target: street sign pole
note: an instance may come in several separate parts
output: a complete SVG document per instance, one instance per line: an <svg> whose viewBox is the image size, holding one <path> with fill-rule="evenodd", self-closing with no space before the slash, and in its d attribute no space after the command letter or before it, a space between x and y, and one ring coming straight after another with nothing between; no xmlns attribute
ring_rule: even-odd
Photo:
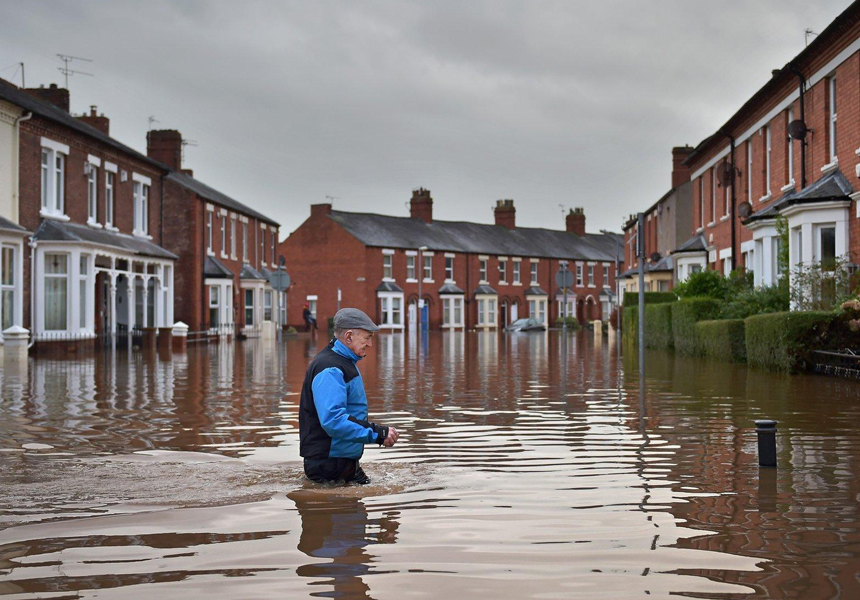
<svg viewBox="0 0 860 600"><path fill-rule="evenodd" d="M644 281L645 246L644 231L645 224L644 213L638 213L637 234L638 279L639 294L638 299L638 306L639 322L638 326L639 340L639 357L640 377L644 376L645 362L645 342L644 338L645 312Z"/></svg>

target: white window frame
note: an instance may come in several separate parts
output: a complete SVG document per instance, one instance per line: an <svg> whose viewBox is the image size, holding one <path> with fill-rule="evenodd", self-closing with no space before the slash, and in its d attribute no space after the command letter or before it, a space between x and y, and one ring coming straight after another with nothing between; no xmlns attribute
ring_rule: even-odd
<svg viewBox="0 0 860 600"><path fill-rule="evenodd" d="M575 285L578 287L583 287L583 267L581 263L576 263L576 281Z"/></svg>
<svg viewBox="0 0 860 600"><path fill-rule="evenodd" d="M716 170L716 165L711 168L711 178L712 182L711 191L711 209L710 218L708 226L713 226L716 220L716 189L717 185Z"/></svg>
<svg viewBox="0 0 860 600"><path fill-rule="evenodd" d="M67 252L53 251L48 251L43 254L43 264L47 265L49 261L49 257L55 256L61 256L65 258L66 272L61 274L55 273L48 273L45 267L43 274L44 281L43 284L46 291L48 279L62 279L66 281L65 296L65 326L61 329L48 329L48 317L47 290L43 296L43 304L42 308L43 324L43 330L46 332L67 332L70 330L71 310L71 266L72 254Z"/></svg>
<svg viewBox="0 0 860 600"><path fill-rule="evenodd" d="M480 294L475 296L477 304L477 328L496 328L498 325L497 321L498 317L498 295Z"/></svg>
<svg viewBox="0 0 860 600"><path fill-rule="evenodd" d="M236 252L236 218L231 216L230 223L230 245L231 251L230 253L231 259L235 260L237 259Z"/></svg>
<svg viewBox="0 0 860 600"><path fill-rule="evenodd" d="M40 215L44 217L53 218L68 221L69 217L65 213L65 179L66 163L70 148L66 145L43 137L41 141L41 160L42 188L41 193L42 197Z"/></svg>
<svg viewBox="0 0 860 600"><path fill-rule="evenodd" d="M531 296L527 298L529 309L529 318L533 318L545 325L547 324L547 306L548 300L546 296Z"/></svg>
<svg viewBox="0 0 860 600"><path fill-rule="evenodd" d="M602 267L603 281L604 282L602 282L604 286L608 285L610 280L610 266L605 264Z"/></svg>
<svg viewBox="0 0 860 600"><path fill-rule="evenodd" d="M260 241L260 261L262 266L266 266L265 253L265 224L261 224L260 231L261 238Z"/></svg>
<svg viewBox="0 0 860 600"><path fill-rule="evenodd" d="M77 285L75 291L78 295L78 330L84 332L89 330L89 317L92 311L89 306L90 291L90 279L89 275L92 270L92 257L90 254L80 253L78 257Z"/></svg>
<svg viewBox="0 0 860 600"><path fill-rule="evenodd" d="M406 282L417 282L415 271L416 255L414 254L407 253L406 260Z"/></svg>
<svg viewBox="0 0 860 600"><path fill-rule="evenodd" d="M256 321L256 290L253 288L245 288L243 301L244 309L244 326L248 328L254 328ZM248 301L249 293L251 300L250 304ZM248 318L250 314L250 319Z"/></svg>
<svg viewBox="0 0 860 600"><path fill-rule="evenodd" d="M393 250L389 251L383 250L382 262L383 268L383 275L382 280L387 282L391 282L395 281L393 274Z"/></svg>
<svg viewBox="0 0 860 600"><path fill-rule="evenodd" d="M512 285L522 285L521 278L521 261L515 259L513 262L512 273Z"/></svg>
<svg viewBox="0 0 860 600"><path fill-rule="evenodd" d="M263 322L272 322L274 314L273 309L273 305L274 291L267 289L263 291L264 298L263 299Z"/></svg>
<svg viewBox="0 0 860 600"><path fill-rule="evenodd" d="M443 311L443 317L442 328L447 329L460 328L464 327L464 295L442 295L441 299ZM459 312L459 319L456 317Z"/></svg>
<svg viewBox="0 0 860 600"><path fill-rule="evenodd" d="M380 308L380 322L379 327L382 329L403 329L404 325L404 294L400 292L378 292L377 296Z"/></svg>
<svg viewBox="0 0 860 600"><path fill-rule="evenodd" d="M116 173L111 171L106 168L105 179L105 227L108 229L115 229L115 185Z"/></svg>
<svg viewBox="0 0 860 600"><path fill-rule="evenodd" d="M747 156L747 199L751 204L753 201L753 166L752 141L751 139L746 142Z"/></svg>
<svg viewBox="0 0 860 600"><path fill-rule="evenodd" d="M148 237L148 203L150 186L144 182L136 179L133 182L134 218L133 234L139 237Z"/></svg>
<svg viewBox="0 0 860 600"><path fill-rule="evenodd" d="M567 301L567 313L565 316L564 307L564 300L563 296L559 297L557 295L557 300L558 318L567 317L576 317L576 295L568 293Z"/></svg>
<svg viewBox="0 0 860 600"><path fill-rule="evenodd" d="M87 191L87 207L88 213L87 220L87 224L92 225L98 225L97 218L97 195L98 167L92 162L88 160Z"/></svg>
<svg viewBox="0 0 860 600"><path fill-rule="evenodd" d="M422 257L422 263L423 261L422 270L423 282L428 283L434 283L432 272L432 262L433 254L429 255L425 253Z"/></svg>
<svg viewBox="0 0 860 600"><path fill-rule="evenodd" d="M223 213L220 215L221 243L221 257L227 259L227 215Z"/></svg>
<svg viewBox="0 0 860 600"><path fill-rule="evenodd" d="M479 284L488 284L488 259L479 259Z"/></svg>
<svg viewBox="0 0 860 600"><path fill-rule="evenodd" d="M242 222L243 229L243 262L249 262L248 253L248 247L249 249L248 240L248 223L244 221Z"/></svg>
<svg viewBox="0 0 860 600"><path fill-rule="evenodd" d="M705 205L704 202L704 177L702 174L699 178L700 212L700 225L699 230L703 229L705 225L704 212Z"/></svg>
<svg viewBox="0 0 860 600"><path fill-rule="evenodd" d="M276 259L276 244L277 232L273 229L271 229L271 251L272 249L271 258L271 264L273 268L275 267L277 262Z"/></svg>
<svg viewBox="0 0 860 600"><path fill-rule="evenodd" d="M538 270L538 262L533 260L530 264L530 280L531 278L530 285L538 285L538 279L539 275Z"/></svg>
<svg viewBox="0 0 860 600"><path fill-rule="evenodd" d="M445 283L455 283L454 276L454 256L445 254Z"/></svg>
<svg viewBox="0 0 860 600"><path fill-rule="evenodd" d="M22 245L2 244L0 247L0 332L10 326L16 325L20 325L19 318L23 296L19 289L20 278L19 267L19 253L22 249ZM11 283L3 283L3 279L7 274L3 268L4 262L1 255L5 252L11 252L10 268ZM2 317L5 310L10 314L10 323L3 323ZM5 295L11 297L11 305L6 307L3 299Z"/></svg>
<svg viewBox="0 0 860 600"><path fill-rule="evenodd" d="M588 287L595 287L594 274L594 265L589 264L588 267Z"/></svg>
<svg viewBox="0 0 860 600"><path fill-rule="evenodd" d="M316 295L306 295L306 302L308 303L308 307L312 317L315 319L317 318L318 296Z"/></svg>
<svg viewBox="0 0 860 600"><path fill-rule="evenodd" d="M508 285L507 276L507 259L503 258L499 258L498 263L499 285Z"/></svg>
<svg viewBox="0 0 860 600"><path fill-rule="evenodd" d="M210 255L214 255L214 210L207 210L207 253Z"/></svg>
<svg viewBox="0 0 860 600"><path fill-rule="evenodd" d="M793 175L794 171L794 151L793 140L788 134L786 137L787 149L787 165L786 188L792 187L795 183ZM793 121L794 115L793 108L789 108L787 112L787 126Z"/></svg>
<svg viewBox="0 0 860 600"><path fill-rule="evenodd" d="M772 134L770 125L765 125L766 149L766 161L765 165L766 177L766 193L765 198L770 198L772 195L771 178L772 156Z"/></svg>

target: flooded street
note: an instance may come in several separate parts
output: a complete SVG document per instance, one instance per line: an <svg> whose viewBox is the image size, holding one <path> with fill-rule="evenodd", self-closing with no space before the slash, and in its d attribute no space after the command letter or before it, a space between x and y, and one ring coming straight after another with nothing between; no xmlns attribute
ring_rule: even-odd
<svg viewBox="0 0 860 600"><path fill-rule="evenodd" d="M860 486L856 475L860 452L860 383L814 376L786 377L662 353L647 354L647 377L640 381L635 355L619 357L616 346L581 333L566 340L556 331L530 334L430 333L420 348L414 336L382 335L360 365L373 419L403 431L395 449L367 448L363 464L373 483L364 487L328 488L304 481L298 450L298 397L307 363L327 339L289 338L280 346L259 341L195 347L184 354L104 354L78 359L30 358L28 367L5 368L0 379L0 595L15 598L447 598L617 598L685 596L701 598L860 598ZM778 419L779 470L758 470L753 419Z"/></svg>

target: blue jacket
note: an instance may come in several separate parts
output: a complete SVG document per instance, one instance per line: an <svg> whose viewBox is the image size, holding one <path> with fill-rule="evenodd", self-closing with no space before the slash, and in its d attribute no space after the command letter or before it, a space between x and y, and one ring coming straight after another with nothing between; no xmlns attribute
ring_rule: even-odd
<svg viewBox="0 0 860 600"><path fill-rule="evenodd" d="M382 444L387 436L387 428L368 421L368 405L362 379L356 365L359 357L338 340L333 340L312 361L307 371L301 394L299 417L300 433L300 453L302 457L315 459L336 458L359 459L363 453L364 445L370 443Z"/></svg>

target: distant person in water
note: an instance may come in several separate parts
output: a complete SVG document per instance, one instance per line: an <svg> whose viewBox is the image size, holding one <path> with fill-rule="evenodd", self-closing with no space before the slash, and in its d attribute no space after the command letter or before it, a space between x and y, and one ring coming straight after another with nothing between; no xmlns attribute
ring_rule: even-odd
<svg viewBox="0 0 860 600"><path fill-rule="evenodd" d="M299 419L300 431L300 453L304 460L304 470L307 477L316 482L339 482L367 484L370 480L360 466L359 461L363 454L365 444L375 443L381 446L392 447L399 437L396 428L368 422L368 405L362 379L355 363L366 356L374 335L379 329L365 313L355 308L343 308L334 316L334 339L310 362L301 392Z"/></svg>
<svg viewBox="0 0 860 600"><path fill-rule="evenodd" d="M305 303L303 310L303 318L306 324L306 331L311 331L317 329L317 321L310 310L309 303Z"/></svg>

